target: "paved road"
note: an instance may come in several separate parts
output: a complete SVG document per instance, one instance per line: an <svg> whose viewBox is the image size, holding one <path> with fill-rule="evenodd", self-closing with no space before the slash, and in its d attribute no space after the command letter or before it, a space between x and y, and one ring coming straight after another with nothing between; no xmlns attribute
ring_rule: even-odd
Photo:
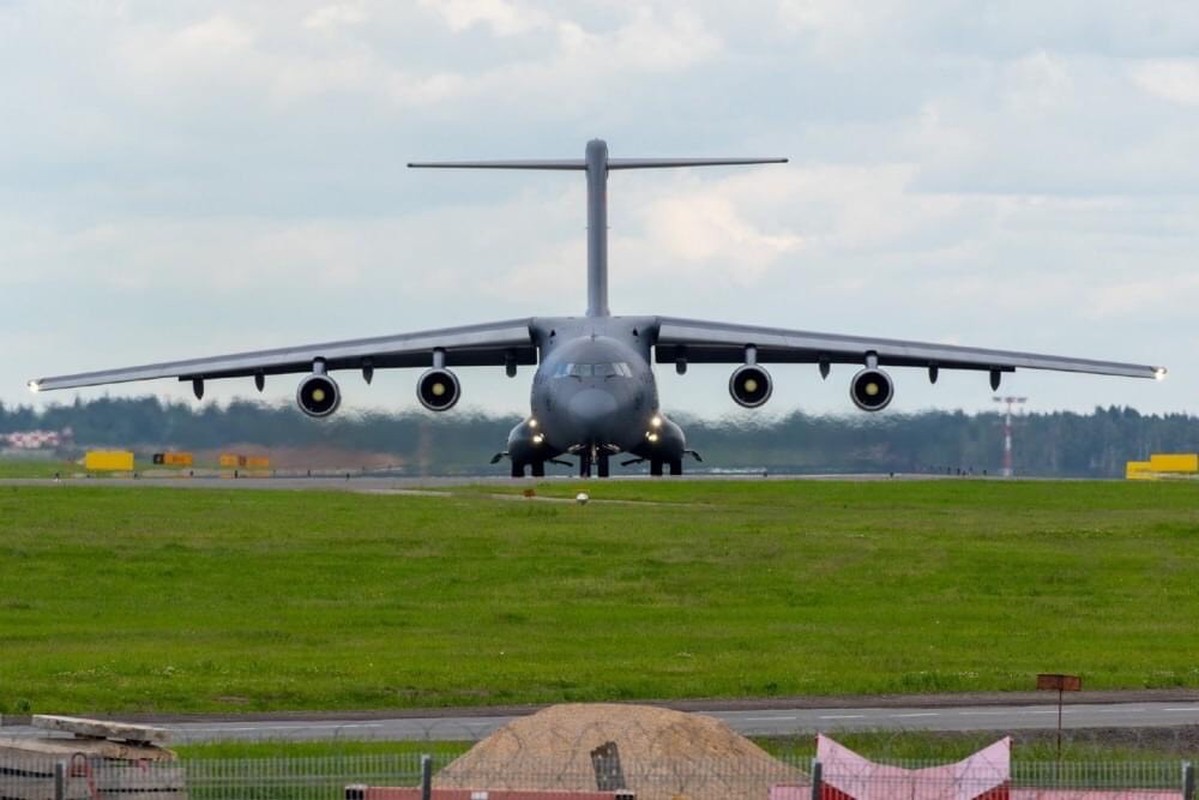
<svg viewBox="0 0 1199 800"><path fill-rule="evenodd" d="M977 730L1006 731L1056 728L1059 716L1056 704L1006 706L905 707L726 710L710 710L702 712L723 720L741 734L781 736L868 730L970 731ZM433 740L476 741L516 718L512 716L458 716L354 720L350 719L311 719L215 721L156 723L172 732L174 742L183 743L219 740ZM1061 712L1064 729L1169 727L1199 724L1199 702L1152 702L1066 705ZM35 735L36 730L29 727L4 727L3 735Z"/></svg>

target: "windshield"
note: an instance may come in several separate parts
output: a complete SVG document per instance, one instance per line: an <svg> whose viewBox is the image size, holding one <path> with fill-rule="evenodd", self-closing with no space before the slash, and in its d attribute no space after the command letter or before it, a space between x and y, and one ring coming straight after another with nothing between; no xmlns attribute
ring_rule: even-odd
<svg viewBox="0 0 1199 800"><path fill-rule="evenodd" d="M610 362L590 363L568 362L560 365L553 375L557 378L566 377L575 377L581 379L585 377L607 378L614 377L621 377L632 378L633 374L630 365L625 362Z"/></svg>

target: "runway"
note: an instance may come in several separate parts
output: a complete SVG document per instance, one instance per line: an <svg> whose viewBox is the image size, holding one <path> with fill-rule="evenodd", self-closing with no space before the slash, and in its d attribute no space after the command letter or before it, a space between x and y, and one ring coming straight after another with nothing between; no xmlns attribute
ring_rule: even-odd
<svg viewBox="0 0 1199 800"><path fill-rule="evenodd" d="M710 708L700 712L721 719L742 735L782 737L853 731L983 731L1054 730L1058 724L1058 706L1054 702L1025 705L895 706L730 709ZM152 722L170 731L175 743L270 740L301 741L478 741L523 714L474 715L458 713L450 716L380 717L362 715L297 717L225 719ZM1148 702L1069 704L1062 708L1062 729L1177 727L1199 725L1199 700L1165 700ZM4 736L29 736L43 734L30 726L3 726Z"/></svg>
<svg viewBox="0 0 1199 800"><path fill-rule="evenodd" d="M661 477L633 474L602 479L560 475L537 478L514 478L493 475L433 476L382 475L353 471L323 471L309 475L294 471L266 476L260 474L213 470L197 471L194 476L168 471L149 471L130 476L87 477L79 474L60 478L0 478L0 486L38 486L135 488L154 487L219 490L238 489L294 491L315 490L386 494L415 494L441 491L462 486L493 486L499 489L518 487L531 488L544 484L576 484L584 482L599 489L606 485L645 481L687 482L838 481L900 481L983 480L994 479L981 476L957 477L929 474L767 474L760 472L690 473L681 476Z"/></svg>

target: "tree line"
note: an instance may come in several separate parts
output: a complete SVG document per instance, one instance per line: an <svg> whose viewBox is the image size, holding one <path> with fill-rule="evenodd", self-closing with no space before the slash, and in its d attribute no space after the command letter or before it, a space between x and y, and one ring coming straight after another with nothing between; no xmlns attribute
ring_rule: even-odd
<svg viewBox="0 0 1199 800"><path fill-rule="evenodd" d="M292 406L233 400L227 405L168 402L149 396L138 398L107 398L42 408L0 406L0 434L40 429L73 431L73 448L118 447L145 451L213 449L245 444L263 447L334 447L344 450L393 456L396 464L430 472L506 474L505 464L489 466L490 457L504 446L507 434L520 417L454 412L438 416L424 411L343 413L329 420L309 419ZM814 415L796 412L780 417L705 419L678 418L694 448L704 457L704 464L690 464L689 469L762 470L773 472L824 473L876 472L997 475L1003 467L1003 422L998 414L928 411L914 414ZM1125 461L1145 459L1154 452L1199 452L1199 418L1184 414L1144 415L1133 409L1112 406L1084 414L1069 412L1028 413L1014 418L1013 467L1018 475L1060 477L1116 477L1124 475Z"/></svg>

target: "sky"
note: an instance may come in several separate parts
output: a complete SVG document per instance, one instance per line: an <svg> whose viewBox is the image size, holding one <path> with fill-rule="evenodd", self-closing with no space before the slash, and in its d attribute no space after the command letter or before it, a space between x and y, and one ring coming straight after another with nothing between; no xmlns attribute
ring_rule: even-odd
<svg viewBox="0 0 1199 800"><path fill-rule="evenodd" d="M25 382L48 375L530 316L582 314L586 306L584 185L580 173L408 171L411 159L581 158L587 139L605 138L613 157L786 156L787 165L614 173L608 185L612 313L669 315L826 332L939 342L1168 366L1165 382L1019 371L993 393L984 373L943 373L936 387L918 370L895 370L896 397L887 414L935 409L998 410L995 394L1025 396L1030 412L1131 405L1145 413L1199 412L1199 270L1199 5L1192 0L817 0L657 2L498 0L277 1L0 0L0 289L9 301L0 321L0 345L7 361L0 402L40 406L100 396L190 397L189 386L163 381L31 395ZM814 366L779 365L773 398L761 412L739 411L727 393L729 366L658 370L663 409L710 417L806 412L855 414L847 397L851 367L836 367L824 382ZM527 412L530 370L462 369L463 410ZM415 371L394 371L366 386L356 373L340 377L346 409L416 410ZM248 379L208 383L204 404L258 396ZM290 402L299 376L268 380L267 402Z"/></svg>

